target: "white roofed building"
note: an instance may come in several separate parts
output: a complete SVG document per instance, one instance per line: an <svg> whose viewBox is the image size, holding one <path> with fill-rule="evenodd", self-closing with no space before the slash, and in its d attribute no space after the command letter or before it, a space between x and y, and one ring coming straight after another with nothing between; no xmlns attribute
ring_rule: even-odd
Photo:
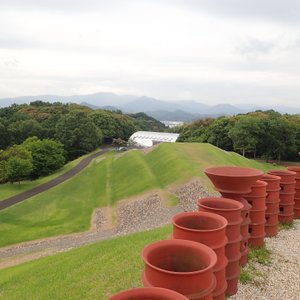
<svg viewBox="0 0 300 300"><path fill-rule="evenodd" d="M132 136L128 139L134 142L138 145L144 147L150 147L154 144L156 144L162 142L176 142L176 141L179 136L179 134L175 133L155 132L143 131L138 131L131 135Z"/></svg>

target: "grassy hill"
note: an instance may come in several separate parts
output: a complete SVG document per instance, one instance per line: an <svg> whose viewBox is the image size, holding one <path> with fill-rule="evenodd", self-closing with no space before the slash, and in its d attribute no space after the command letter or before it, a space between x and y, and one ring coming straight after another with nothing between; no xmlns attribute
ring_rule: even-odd
<svg viewBox="0 0 300 300"><path fill-rule="evenodd" d="M143 263L140 257L141 252L144 246L154 241L169 238L172 226L168 226L154 230L105 241L82 247L63 253L50 256L9 268L0 271L0 299L18 300L51 299L98 299L105 300L108 296L117 292L128 288L142 286L141 277L141 272L143 268Z"/></svg>
<svg viewBox="0 0 300 300"><path fill-rule="evenodd" d="M113 153L108 153L104 159L96 159L84 170L73 178L50 190L0 212L0 247L16 243L62 234L84 231L89 229L91 215L94 208L116 204L118 200L138 194L156 188L163 188L176 182L184 181L196 176L202 177L206 180L203 169L213 165L234 165L257 168L265 171L275 166L260 163L247 159L235 153L230 153L208 144L182 144L178 143L172 144L164 143L146 155L136 150L130 151L116 160Z"/></svg>

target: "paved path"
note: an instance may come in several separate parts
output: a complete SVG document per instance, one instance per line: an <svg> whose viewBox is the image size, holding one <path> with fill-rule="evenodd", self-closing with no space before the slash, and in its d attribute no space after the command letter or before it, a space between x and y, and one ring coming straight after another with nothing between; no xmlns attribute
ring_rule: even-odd
<svg viewBox="0 0 300 300"><path fill-rule="evenodd" d="M11 206L15 204L23 201L38 194L50 189L51 188L69 179L77 174L86 167L87 167L90 162L95 158L107 152L111 148L105 148L81 160L75 167L61 175L52 180L48 182L26 191L16 195L8 198L4 200L0 201L0 210L2 210Z"/></svg>

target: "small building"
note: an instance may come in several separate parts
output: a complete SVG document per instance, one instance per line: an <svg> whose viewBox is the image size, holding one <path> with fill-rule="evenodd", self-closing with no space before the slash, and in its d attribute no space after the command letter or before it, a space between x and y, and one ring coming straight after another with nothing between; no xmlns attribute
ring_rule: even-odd
<svg viewBox="0 0 300 300"><path fill-rule="evenodd" d="M155 144L162 142L176 142L176 141L179 136L179 134L175 133L155 132L145 131L138 131L131 135L131 136L128 141L132 141L135 143L139 146L144 147L150 147Z"/></svg>

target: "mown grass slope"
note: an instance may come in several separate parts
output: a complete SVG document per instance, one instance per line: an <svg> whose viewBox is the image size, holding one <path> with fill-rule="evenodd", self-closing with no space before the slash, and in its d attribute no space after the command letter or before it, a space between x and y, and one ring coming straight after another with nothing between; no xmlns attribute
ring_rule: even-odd
<svg viewBox="0 0 300 300"><path fill-rule="evenodd" d="M168 239L171 231L171 226L165 227L146 232L130 235L123 237L109 240L75 249L68 252L50 256L9 268L0 271L0 299L20 300L51 299L107 299L108 296L127 288L142 286L141 277L141 272L143 268L143 263L140 257L141 252L144 246L152 242L163 239Z"/></svg>
<svg viewBox="0 0 300 300"><path fill-rule="evenodd" d="M116 160L113 153L109 153L100 162L96 159L85 169L73 178L50 190L0 212L0 247L12 244L56 235L83 231L89 228L91 215L94 208L110 205L115 205L118 200L128 197L156 188L164 188L173 183L187 180L192 177L197 176L204 177L203 168L214 165L235 165L258 168L265 171L273 166L246 159L237 154L227 152L208 144L169 144L165 143L146 155L136 150L126 153Z"/></svg>

